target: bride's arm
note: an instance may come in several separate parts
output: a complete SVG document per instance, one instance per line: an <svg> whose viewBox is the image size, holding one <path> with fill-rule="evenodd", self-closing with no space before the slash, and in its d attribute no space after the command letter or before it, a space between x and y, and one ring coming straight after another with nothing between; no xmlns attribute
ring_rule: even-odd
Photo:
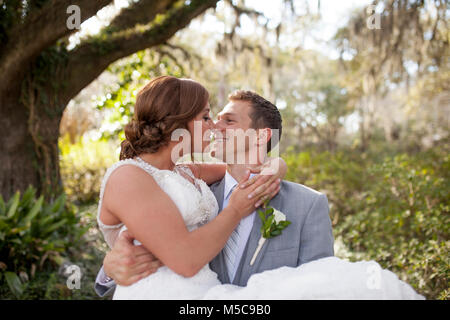
<svg viewBox="0 0 450 320"><path fill-rule="evenodd" d="M250 186L263 176L268 175L271 177L250 195L260 199L256 204L256 207L260 206L265 200L274 198L273 197L278 193L280 182L285 176L287 172L287 164L282 158L279 157L275 158L268 158L266 162L259 166L249 167L252 173L260 173L253 177L246 183L241 186L243 188ZM224 177L226 170L226 164L213 164L204 163L200 164L187 164L187 165L196 178L201 179L208 184L211 184L222 179Z"/></svg>
<svg viewBox="0 0 450 320"><path fill-rule="evenodd" d="M226 163L197 163L193 164L183 164L191 170L195 177L204 181L209 184L219 181L223 178L226 172ZM287 170L287 165L285 161L280 157L274 158L269 157L263 165L252 168L249 167L253 173L259 173L262 169L267 168L274 168L273 179L269 181L271 182L277 178L282 179L285 177Z"/></svg>
<svg viewBox="0 0 450 320"><path fill-rule="evenodd" d="M191 163L185 165L189 168L196 178L200 179L206 182L208 185L221 180L224 176L226 172L226 163L197 163L193 164Z"/></svg>
<svg viewBox="0 0 450 320"><path fill-rule="evenodd" d="M106 186L103 202L108 211L125 224L132 234L151 252L165 265L177 273L187 277L193 276L205 265L215 257L224 246L229 237L241 219L253 211L255 199L248 199L248 194L268 179L263 179L247 189L235 190L232 195L228 206L211 222L191 232L188 231L182 217L173 201L158 185L152 177L143 175L140 168L129 166L123 166L115 171L111 176Z"/></svg>

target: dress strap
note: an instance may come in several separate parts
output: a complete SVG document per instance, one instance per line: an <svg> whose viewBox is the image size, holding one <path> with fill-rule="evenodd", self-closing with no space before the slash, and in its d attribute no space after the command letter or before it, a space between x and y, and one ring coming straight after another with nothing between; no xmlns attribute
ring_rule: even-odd
<svg viewBox="0 0 450 320"><path fill-rule="evenodd" d="M135 157L139 165L139 167L143 168L146 171L151 175L157 170L160 170L155 167L151 165L138 156Z"/></svg>
<svg viewBox="0 0 450 320"><path fill-rule="evenodd" d="M186 174L190 177L195 181L198 179L194 176L194 175L189 167L190 166L184 165L178 165L174 168L177 170L182 172Z"/></svg>
<svg viewBox="0 0 450 320"><path fill-rule="evenodd" d="M189 167L189 166L182 164L175 166L174 170L178 175L182 176L184 180L188 181L191 184L201 193L202 193L202 189L200 184L198 183L202 180L196 178ZM187 180L191 179L191 181Z"/></svg>

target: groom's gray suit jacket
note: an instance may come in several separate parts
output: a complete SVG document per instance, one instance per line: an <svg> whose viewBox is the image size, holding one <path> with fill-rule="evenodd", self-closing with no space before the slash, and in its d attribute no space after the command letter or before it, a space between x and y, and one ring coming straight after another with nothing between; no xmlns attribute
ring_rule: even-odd
<svg viewBox="0 0 450 320"><path fill-rule="evenodd" d="M307 262L334 255L332 230L327 197L321 193L302 185L287 181L282 181L279 193L270 201L269 205L285 214L287 219L292 222L280 235L266 240L252 267L250 263L256 249L261 236L260 229L262 224L259 215L255 217L252 230L232 284L246 286L249 277L253 274L285 266L294 267ZM210 263L211 269L217 273L222 283L230 283L224 259L224 254L222 250ZM218 202L220 211L222 210L225 180L225 179L210 186Z"/></svg>
<svg viewBox="0 0 450 320"><path fill-rule="evenodd" d="M269 239L265 242L254 263L251 267L250 261L256 249L260 236L261 221L257 215L234 279L232 283L241 286L246 286L249 277L253 274L285 266L294 267L307 262L334 255L333 244L333 238L327 197L321 193L302 185L282 180L279 193L270 201L269 205L285 214L287 218L291 223L279 236ZM211 269L218 274L221 283L230 283L222 250L210 263ZM225 180L224 179L210 186L218 202L220 211L222 210ZM102 285L98 282L103 271L102 267L95 283L95 291L101 296L110 293L114 287L112 280L108 286Z"/></svg>

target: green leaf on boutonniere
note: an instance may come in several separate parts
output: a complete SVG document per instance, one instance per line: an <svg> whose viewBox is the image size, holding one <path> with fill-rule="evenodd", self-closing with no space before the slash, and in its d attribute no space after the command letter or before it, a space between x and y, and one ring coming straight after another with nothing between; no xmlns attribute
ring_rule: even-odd
<svg viewBox="0 0 450 320"><path fill-rule="evenodd" d="M277 210L272 207L268 206L268 201L264 203L264 211L258 209L258 213L262 223L261 229L261 233L262 237L266 238L266 239L281 235L283 229L287 227L291 222L285 220L286 218L284 214Z"/></svg>
<svg viewBox="0 0 450 320"><path fill-rule="evenodd" d="M274 230L271 234L273 236L277 236L281 234L281 230L279 229Z"/></svg>
<svg viewBox="0 0 450 320"><path fill-rule="evenodd" d="M258 245L256 249L250 262L250 265L253 265L258 255L266 240L266 239L281 235L283 229L287 227L291 222L286 220L286 216L280 211L268 206L269 199L263 204L263 210L257 209L260 219L262 223L260 231L261 231L261 237L258 242Z"/></svg>
<svg viewBox="0 0 450 320"><path fill-rule="evenodd" d="M258 211L259 216L261 220L261 221L265 221L266 217L264 213L260 210L258 208L257 212Z"/></svg>

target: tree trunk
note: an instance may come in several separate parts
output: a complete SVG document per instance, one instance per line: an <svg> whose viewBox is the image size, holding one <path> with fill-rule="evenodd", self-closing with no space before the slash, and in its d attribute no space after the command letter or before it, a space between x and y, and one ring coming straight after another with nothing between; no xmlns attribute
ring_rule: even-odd
<svg viewBox="0 0 450 320"><path fill-rule="evenodd" d="M23 82L19 75L19 79L0 92L0 144L3 150L0 154L0 192L4 199L8 199L17 191L23 191L30 185L34 186L41 195L50 196L62 190L59 171L58 141L59 133L59 126L62 115L61 107L57 108L53 105L57 98L49 102L48 97L42 96L43 92L52 92L51 88L43 89L41 92L32 86L27 86L27 81Z"/></svg>
<svg viewBox="0 0 450 320"><path fill-rule="evenodd" d="M30 184L37 185L38 177L37 173L33 165L34 156L32 139L27 126L27 113L25 108L19 103L20 87L16 85L8 90L4 90L0 96L1 109L0 114L0 143L2 151L0 154L0 193L6 201L17 190L24 190Z"/></svg>

